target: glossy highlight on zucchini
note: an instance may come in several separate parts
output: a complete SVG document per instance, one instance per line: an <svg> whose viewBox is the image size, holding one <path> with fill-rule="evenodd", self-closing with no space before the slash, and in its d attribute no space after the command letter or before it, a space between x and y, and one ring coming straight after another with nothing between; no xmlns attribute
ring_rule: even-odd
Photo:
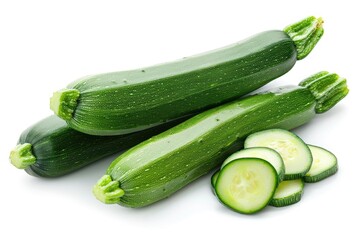
<svg viewBox="0 0 360 240"><path fill-rule="evenodd" d="M46 177L58 177L79 169L95 161L127 149L173 126L175 123L168 124L145 130L145 131L125 135L115 136L94 136L75 131L68 126L65 121L53 115L44 119L25 130L21 135L17 146L10 152L10 160L13 165L19 169L23 169L31 175Z"/></svg>
<svg viewBox="0 0 360 240"><path fill-rule="evenodd" d="M82 78L68 85L65 89L55 92L50 102L50 106L54 113L65 120L71 128L91 135L111 135L124 134L141 130L167 122L189 114L194 114L237 98L250 92L264 85L289 71L294 65L297 59L301 59L308 55L319 40L323 33L322 20L314 17L310 17L288 27L283 31L277 30L262 32L243 41L209 52L186 58L176 61L139 69L94 75Z"/></svg>
<svg viewBox="0 0 360 240"><path fill-rule="evenodd" d="M346 85L341 83L341 89L333 84L328 84L329 78L333 75L323 71L308 87L296 86L283 87L243 98L203 112L170 129L155 136L139 144L125 152L112 162L106 173L93 187L93 192L96 198L105 203L114 203L133 208L143 207L168 197L191 182L220 166L225 159L240 148L245 138L250 134L263 130L273 128L291 129L309 122L316 114L316 108L318 99L308 88L320 82L321 88L338 95L344 96ZM325 109L329 109L335 105L335 101L323 101L329 105Z"/></svg>

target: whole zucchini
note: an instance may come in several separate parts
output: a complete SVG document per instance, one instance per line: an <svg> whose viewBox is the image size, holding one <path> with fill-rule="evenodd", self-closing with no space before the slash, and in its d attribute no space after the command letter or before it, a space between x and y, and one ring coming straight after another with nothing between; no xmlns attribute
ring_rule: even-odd
<svg viewBox="0 0 360 240"><path fill-rule="evenodd" d="M10 156L11 163L16 167L24 170L31 175L35 175L45 177L58 177L81 168L93 162L110 155L127 149L169 128L176 123L167 124L148 129L140 132L125 135L115 136L94 136L85 134L72 129L62 120L56 116L51 116L46 118L25 130L21 135L17 146L11 151Z"/></svg>
<svg viewBox="0 0 360 240"><path fill-rule="evenodd" d="M322 20L311 17L290 26L283 31L275 30L261 33L242 41L217 50L172 62L135 70L107 73L85 77L68 85L67 88L54 93L50 105L55 114L67 121L70 127L82 132L95 135L114 135L128 133L148 128L174 119L210 108L248 93L262 86L289 71L298 59L304 58L312 49L323 34Z"/></svg>
<svg viewBox="0 0 360 240"><path fill-rule="evenodd" d="M221 165L223 160L236 150L247 135L264 129L275 128L291 129L306 123L312 119L316 113L323 113L332 107L346 95L348 91L345 79L335 74L330 74L326 72L321 72L300 83L301 86L283 87L259 94L251 96L205 111L170 129L137 145L118 157L110 166L105 174L93 188L93 192L97 199L105 203L116 203L129 207L143 207L167 197L196 179Z"/></svg>

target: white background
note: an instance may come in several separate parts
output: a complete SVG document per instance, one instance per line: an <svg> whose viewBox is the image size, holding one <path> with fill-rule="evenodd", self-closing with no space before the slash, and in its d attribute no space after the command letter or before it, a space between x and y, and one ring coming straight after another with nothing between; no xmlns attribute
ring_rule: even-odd
<svg viewBox="0 0 360 240"><path fill-rule="evenodd" d="M288 238L293 239L339 237L359 238L358 219L360 212L359 184L360 160L357 153L359 142L359 125L357 116L359 105L359 15L353 1L275 1L154 1L65 1L13 0L0 2L0 92L1 123L0 128L0 239L18 239L22 238L51 239L97 238L118 239L230 239ZM64 87L70 82L85 75L141 67L176 59L224 46L265 30L279 29L310 15L323 16L325 33L315 50L305 59L298 62L290 72L266 87L287 84L296 84L302 79L320 70L335 72L347 78L351 93L332 110L319 116L310 123L294 131L307 142L327 148L337 154L340 168L336 175L319 183L306 185L302 201L295 205L284 208L268 207L259 214L248 216L235 213L222 206L213 195L210 188L210 174L185 188L168 199L143 209L129 209L114 205L105 205L96 200L91 193L92 186L104 173L112 158L96 163L70 175L55 179L34 178L15 168L8 162L9 151L14 147L21 132L27 127L50 114L49 99L54 91Z"/></svg>

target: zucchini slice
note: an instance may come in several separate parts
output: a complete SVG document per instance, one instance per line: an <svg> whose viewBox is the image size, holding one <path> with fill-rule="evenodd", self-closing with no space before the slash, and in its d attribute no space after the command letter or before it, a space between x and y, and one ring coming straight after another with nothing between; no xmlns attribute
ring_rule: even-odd
<svg viewBox="0 0 360 240"><path fill-rule="evenodd" d="M334 154L327 150L318 146L308 145L310 150L313 157L313 161L310 170L305 174L304 178L305 182L311 183L320 181L336 173L338 169L338 165L336 156Z"/></svg>
<svg viewBox="0 0 360 240"><path fill-rule="evenodd" d="M285 168L284 163L279 153L272 149L264 147L252 147L254 148L249 148L241 150L233 154L226 159L222 165L221 169L222 168L227 164L232 161L239 158L244 158L249 157L260 158L265 160L272 164L275 169L277 172L279 177L279 181L282 181L285 173Z"/></svg>
<svg viewBox="0 0 360 240"><path fill-rule="evenodd" d="M272 198L278 183L278 175L275 169L268 161L257 158L243 158L232 161L223 167L220 172L215 187L216 195L221 202L226 206L240 213L251 214L259 211L268 205L269 202Z"/></svg>
<svg viewBox="0 0 360 240"><path fill-rule="evenodd" d="M220 170L217 171L212 175L211 180L211 184L213 189L215 189L215 185L218 177L219 175Z"/></svg>
<svg viewBox="0 0 360 240"><path fill-rule="evenodd" d="M303 193L304 185L304 181L301 179L296 179L294 180L289 180L281 182L277 188L273 197L269 204L276 207L281 207L290 205L296 203L300 201Z"/></svg>
<svg viewBox="0 0 360 240"><path fill-rule="evenodd" d="M277 151L281 156L284 162L285 166L285 174L284 179L287 180L295 179L303 177L309 170L311 166L312 162L312 156L310 150L303 140L293 133L286 130L280 129L269 129L252 134L246 139L244 144L245 148L256 147L268 147L273 149Z"/></svg>

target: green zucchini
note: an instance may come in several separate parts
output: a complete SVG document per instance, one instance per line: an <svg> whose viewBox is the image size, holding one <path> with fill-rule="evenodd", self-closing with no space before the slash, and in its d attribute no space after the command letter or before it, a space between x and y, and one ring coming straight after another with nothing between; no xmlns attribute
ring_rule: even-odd
<svg viewBox="0 0 360 240"><path fill-rule="evenodd" d="M51 109L60 117L67 121L70 127L76 130L93 135L114 135L134 132L167 122L189 114L197 113L206 109L237 98L250 92L264 85L289 71L294 65L297 59L302 59L309 53L323 34L322 20L310 17L288 27L283 31L275 30L261 33L242 41L217 50L171 62L150 67L126 71L107 73L85 77L68 85L66 89L55 92L50 102Z"/></svg>
<svg viewBox="0 0 360 240"><path fill-rule="evenodd" d="M313 161L310 170L305 174L304 178L305 182L312 183L320 181L336 173L338 169L338 165L336 156L334 154L327 150L318 146L308 145L310 150L313 157Z"/></svg>
<svg viewBox="0 0 360 240"><path fill-rule="evenodd" d="M93 186L93 192L97 199L105 203L117 203L124 206L136 208L145 206L168 197L194 180L220 166L224 159L239 149L245 137L252 133L269 128L278 128L289 129L297 127L308 122L318 113L322 113L324 109L329 109L335 105L336 101L323 101L322 105L331 104L325 108L317 109L317 99L312 92L317 88L310 88L315 84L320 85L325 97L330 92L329 97L337 96L337 102L347 94L346 80L335 74L330 74L326 72L321 72L309 87L295 86L283 87L237 100L201 113L170 129L143 142L127 151L114 160L107 170L106 174Z"/></svg>
<svg viewBox="0 0 360 240"><path fill-rule="evenodd" d="M277 188L273 197L269 204L276 207L282 207L294 204L300 201L303 193L304 187L304 180L300 178L301 179L289 180L281 182Z"/></svg>
<svg viewBox="0 0 360 240"><path fill-rule="evenodd" d="M248 157L253 158L258 158L263 159L269 162L274 167L278 174L279 183L283 180L285 172L285 169L284 162L280 154L274 150L270 148L264 147L255 147L247 148L244 142L245 149L243 149L234 153L227 158L223 163L221 167L222 168L230 162L236 159Z"/></svg>
<svg viewBox="0 0 360 240"><path fill-rule="evenodd" d="M309 170L311 166L313 160L312 155L308 146L302 139L292 132L281 129L269 129L263 131L257 132L247 137L244 144L244 148L261 147L266 147L271 148L277 151L280 155L284 163L285 167L285 174L284 179L287 180L297 179L303 177Z"/></svg>
<svg viewBox="0 0 360 240"><path fill-rule="evenodd" d="M215 191L218 198L223 204L233 210L241 213L250 214L257 212L266 207L271 200L273 196L279 181L278 179L278 175L274 167L268 161L258 158L240 158L232 161L225 165L221 170L215 185Z"/></svg>
<svg viewBox="0 0 360 240"><path fill-rule="evenodd" d="M211 177L211 185L214 190L215 186L217 179L219 175L220 170L216 171Z"/></svg>
<svg viewBox="0 0 360 240"><path fill-rule="evenodd" d="M100 159L127 149L168 128L170 128L169 124L163 125L145 130L140 132L124 135L114 136L93 136L78 132L72 129L61 119L56 116L50 116L30 127L21 134L18 144L10 153L10 159L12 164L19 169L23 169L31 175L46 177L57 177L72 172Z"/></svg>

